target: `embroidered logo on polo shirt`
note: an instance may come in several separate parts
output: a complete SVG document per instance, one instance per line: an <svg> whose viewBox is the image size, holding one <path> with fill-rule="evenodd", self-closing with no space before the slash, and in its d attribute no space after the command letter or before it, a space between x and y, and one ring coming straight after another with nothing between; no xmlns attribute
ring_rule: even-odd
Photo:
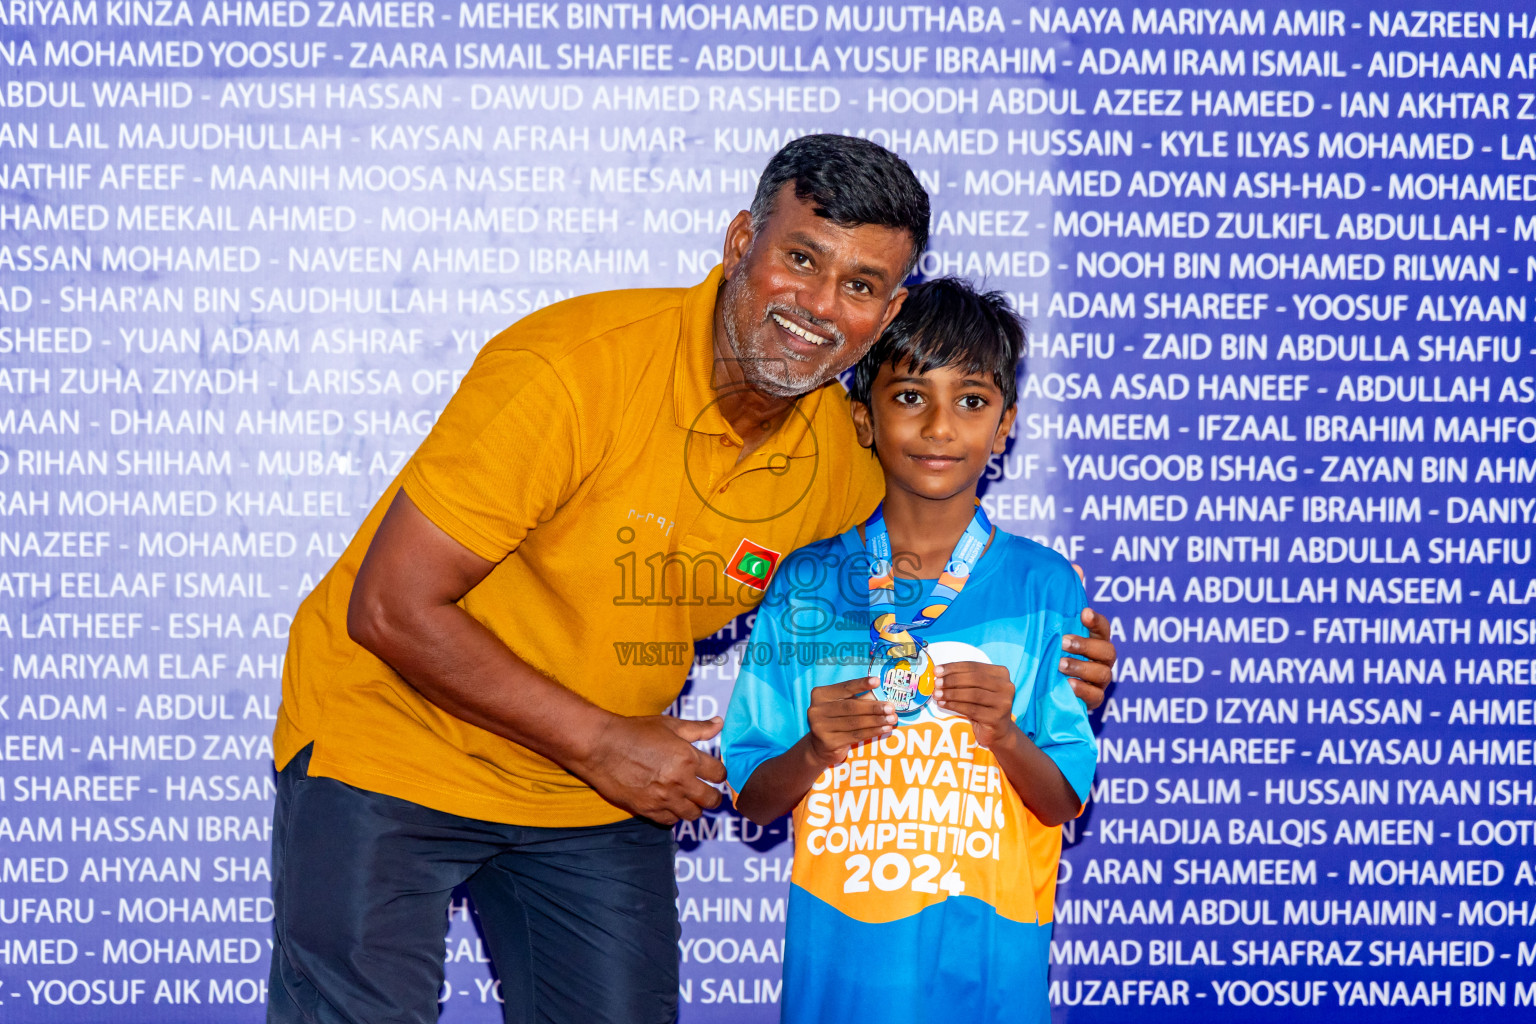
<svg viewBox="0 0 1536 1024"><path fill-rule="evenodd" d="M743 539L728 563L725 575L756 590L764 590L781 556L779 552Z"/></svg>

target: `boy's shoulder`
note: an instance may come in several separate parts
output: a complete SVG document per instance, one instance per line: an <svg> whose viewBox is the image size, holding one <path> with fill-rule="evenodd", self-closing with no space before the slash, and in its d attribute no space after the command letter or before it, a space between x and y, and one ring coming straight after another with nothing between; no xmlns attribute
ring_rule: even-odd
<svg viewBox="0 0 1536 1024"><path fill-rule="evenodd" d="M809 580L821 578L831 572L834 567L842 567L845 561L863 550L856 544L850 545L845 534L838 534L796 548L783 558L774 573L770 587L791 585L790 580L796 580L795 585L803 588Z"/></svg>
<svg viewBox="0 0 1536 1024"><path fill-rule="evenodd" d="M1009 588L1028 589L1038 594L1055 595L1083 600L1083 584L1071 563L1057 551L1034 540L998 529L994 545L1001 541L999 553L1002 557L999 569L1004 575L1000 585Z"/></svg>
<svg viewBox="0 0 1536 1024"><path fill-rule="evenodd" d="M839 575L848 571L847 561L862 552L862 548L848 542L846 534L839 534L798 547L781 559L774 571L764 596L764 605L780 604L794 597L805 597L836 586Z"/></svg>

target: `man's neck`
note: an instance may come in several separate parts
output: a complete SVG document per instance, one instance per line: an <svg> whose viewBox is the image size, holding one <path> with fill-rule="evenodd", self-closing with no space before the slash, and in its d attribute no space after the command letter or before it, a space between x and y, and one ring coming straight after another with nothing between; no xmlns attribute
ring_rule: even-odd
<svg viewBox="0 0 1536 1024"><path fill-rule="evenodd" d="M897 489L890 489L887 494L882 512L890 538L898 575L910 578L936 579L945 566L974 515L975 493L962 493L943 500L928 499Z"/></svg>
<svg viewBox="0 0 1536 1024"><path fill-rule="evenodd" d="M774 432L794 403L796 398L765 394L751 385L745 377L741 362L731 345L725 326L722 312L717 302L713 335L714 362L711 383L716 395L720 412L743 442L743 456L755 449Z"/></svg>

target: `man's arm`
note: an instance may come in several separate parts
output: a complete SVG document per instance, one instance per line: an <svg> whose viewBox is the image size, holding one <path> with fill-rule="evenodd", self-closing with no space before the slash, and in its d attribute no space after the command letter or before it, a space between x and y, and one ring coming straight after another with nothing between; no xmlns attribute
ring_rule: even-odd
<svg viewBox="0 0 1536 1024"><path fill-rule="evenodd" d="M1074 656L1060 658L1060 671L1069 677L1074 692L1091 713L1104 702L1106 690L1113 680L1113 668L1118 655L1110 636L1110 624L1106 617L1088 607L1081 613L1081 621L1090 633L1087 639L1066 633L1062 640L1062 651Z"/></svg>
<svg viewBox="0 0 1536 1024"><path fill-rule="evenodd" d="M402 490L395 498L375 534L353 586L347 621L349 637L392 667L426 699L456 717L531 749L565 768L618 807L664 824L694 818L720 802L720 794L703 781L724 782L722 762L689 745L719 733L719 718L700 723L661 716L627 718L604 710L537 672L456 603L496 566L468 550L431 522Z"/></svg>

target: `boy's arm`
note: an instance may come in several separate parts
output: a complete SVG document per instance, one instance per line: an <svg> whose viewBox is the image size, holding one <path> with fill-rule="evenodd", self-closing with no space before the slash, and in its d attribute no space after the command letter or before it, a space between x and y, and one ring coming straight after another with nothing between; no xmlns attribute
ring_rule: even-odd
<svg viewBox="0 0 1536 1024"><path fill-rule="evenodd" d="M795 663L795 632L785 621L799 601L807 596L793 590L794 564L787 560L778 570L757 613L729 704L721 740L721 752L739 813L765 826L795 807L825 769L843 761L852 745L882 736L896 726L895 708L862 697L874 684L866 677L809 689L809 704L805 698L811 667ZM798 551L791 560L808 556Z"/></svg>
<svg viewBox="0 0 1536 1024"><path fill-rule="evenodd" d="M795 808L823 772L845 760L852 746L888 735L898 720L892 705L863 698L874 687L874 681L866 676L836 684L812 688L807 718L808 732L784 753L760 763L736 797L735 806L741 814L764 826Z"/></svg>
<svg viewBox="0 0 1536 1024"><path fill-rule="evenodd" d="M993 752L1009 783L1032 813L1046 826L1055 826L1076 817L1083 806L1077 792L1053 759L1026 734L1013 717L1015 688L1006 667L975 662L959 662L938 666L935 700L944 708L971 720L978 743Z"/></svg>

